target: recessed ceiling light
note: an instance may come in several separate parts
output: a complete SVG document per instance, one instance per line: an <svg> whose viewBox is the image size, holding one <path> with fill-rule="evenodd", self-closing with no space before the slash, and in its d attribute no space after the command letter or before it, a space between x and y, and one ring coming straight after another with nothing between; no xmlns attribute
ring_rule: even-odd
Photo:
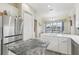
<svg viewBox="0 0 79 59"><path fill-rule="evenodd" d="M49 11L53 11L53 7L52 9L51 5L48 5L48 7Z"/></svg>
<svg viewBox="0 0 79 59"><path fill-rule="evenodd" d="M52 7L50 6L52 5L48 5L48 8Z"/></svg>

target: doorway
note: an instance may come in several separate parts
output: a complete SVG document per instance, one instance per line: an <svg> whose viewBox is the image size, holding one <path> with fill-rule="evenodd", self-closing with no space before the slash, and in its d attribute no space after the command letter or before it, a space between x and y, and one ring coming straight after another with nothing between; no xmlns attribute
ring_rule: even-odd
<svg viewBox="0 0 79 59"><path fill-rule="evenodd" d="M37 37L37 20L34 20L34 26L35 38Z"/></svg>

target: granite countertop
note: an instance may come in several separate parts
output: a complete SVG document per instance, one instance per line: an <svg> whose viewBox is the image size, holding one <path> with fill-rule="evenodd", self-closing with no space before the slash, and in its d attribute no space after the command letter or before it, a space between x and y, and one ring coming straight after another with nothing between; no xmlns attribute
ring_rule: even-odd
<svg viewBox="0 0 79 59"><path fill-rule="evenodd" d="M43 36L54 36L65 37L71 38L73 40L78 44L79 44L79 36L77 35L65 34L53 33L44 33L40 35Z"/></svg>
<svg viewBox="0 0 79 59"><path fill-rule="evenodd" d="M45 45L47 44L39 40L35 39L30 39L28 40L27 40L23 42L16 44L10 45L12 44L10 44L8 49L17 55L24 55L33 54L37 54L37 55L41 53L42 54L41 52L45 49L47 45Z"/></svg>

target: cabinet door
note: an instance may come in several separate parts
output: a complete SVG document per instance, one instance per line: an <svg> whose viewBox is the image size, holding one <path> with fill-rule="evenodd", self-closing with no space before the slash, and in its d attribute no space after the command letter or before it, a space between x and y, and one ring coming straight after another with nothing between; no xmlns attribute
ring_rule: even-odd
<svg viewBox="0 0 79 59"><path fill-rule="evenodd" d="M61 38L60 40L59 38L59 43L58 48L59 46L59 52L65 54L67 54L67 39L65 38Z"/></svg>
<svg viewBox="0 0 79 59"><path fill-rule="evenodd" d="M52 46L53 48L52 49L57 52L58 52L58 39L53 39L52 42Z"/></svg>
<svg viewBox="0 0 79 59"><path fill-rule="evenodd" d="M75 43L77 42L72 41L72 54L75 55L79 55L79 44Z"/></svg>
<svg viewBox="0 0 79 59"><path fill-rule="evenodd" d="M67 43L67 54L71 54L70 55L72 54L72 49L71 40L72 39L68 38Z"/></svg>
<svg viewBox="0 0 79 59"><path fill-rule="evenodd" d="M53 39L48 46L47 49L53 51L58 52L58 39L54 38Z"/></svg>

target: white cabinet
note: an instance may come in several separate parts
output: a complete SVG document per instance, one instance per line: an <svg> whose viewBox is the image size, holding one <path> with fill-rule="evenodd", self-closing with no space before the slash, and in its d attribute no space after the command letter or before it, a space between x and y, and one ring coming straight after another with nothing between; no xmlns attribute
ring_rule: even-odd
<svg viewBox="0 0 79 59"><path fill-rule="evenodd" d="M72 53L71 48L71 39L69 38L63 37L60 39L59 37L59 52L65 54L71 54Z"/></svg>
<svg viewBox="0 0 79 59"><path fill-rule="evenodd" d="M67 43L67 54L72 54L72 39L70 38L68 38Z"/></svg>
<svg viewBox="0 0 79 59"><path fill-rule="evenodd" d="M58 42L58 38L57 40L56 38L51 41L52 42L50 46L51 49L53 49L53 51L58 51L59 50L58 47L59 49L58 44L59 46ZM52 47L51 48L51 46L52 46Z"/></svg>
<svg viewBox="0 0 79 59"><path fill-rule="evenodd" d="M47 38L49 42L50 42L47 48L47 50L58 52L62 54L70 54L68 55L72 54L71 43L71 38L64 37L52 36L44 36L42 37L43 40L43 37L44 37L44 40L46 39L47 41Z"/></svg>
<svg viewBox="0 0 79 59"><path fill-rule="evenodd" d="M60 53L67 54L67 39L62 38L57 40L59 40L59 43L58 48Z"/></svg>

